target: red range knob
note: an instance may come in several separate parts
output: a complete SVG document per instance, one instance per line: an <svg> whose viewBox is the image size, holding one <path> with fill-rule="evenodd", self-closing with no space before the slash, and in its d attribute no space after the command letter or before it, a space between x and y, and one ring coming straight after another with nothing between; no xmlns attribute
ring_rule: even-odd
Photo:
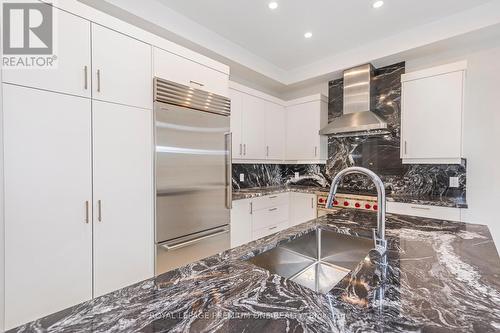
<svg viewBox="0 0 500 333"><path fill-rule="evenodd" d="M333 204L336 205L338 205L340 203L336 200L334 200Z"/></svg>
<svg viewBox="0 0 500 333"><path fill-rule="evenodd" d="M324 201L323 197L322 199L321 197L319 200L320 203L323 203Z"/></svg>
<svg viewBox="0 0 500 333"><path fill-rule="evenodd" d="M373 205L373 210L378 210L378 205L376 204Z"/></svg>
<svg viewBox="0 0 500 333"><path fill-rule="evenodd" d="M365 204L365 208L367 209L371 209L371 205L369 204Z"/></svg>
<svg viewBox="0 0 500 333"><path fill-rule="evenodd" d="M360 203L355 203L355 207L358 208L362 207L361 206Z"/></svg>
<svg viewBox="0 0 500 333"><path fill-rule="evenodd" d="M342 204L347 207L348 205L349 207L349 202L346 201Z"/></svg>

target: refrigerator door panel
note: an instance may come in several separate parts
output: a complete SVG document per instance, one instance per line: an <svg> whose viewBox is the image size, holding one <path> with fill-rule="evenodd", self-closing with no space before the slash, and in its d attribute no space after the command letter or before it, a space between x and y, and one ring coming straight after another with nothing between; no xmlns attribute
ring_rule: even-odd
<svg viewBox="0 0 500 333"><path fill-rule="evenodd" d="M156 234L157 243L228 224L230 211L227 207L228 189L231 185L228 181L228 170L230 166L229 154L230 146L228 135L230 128L228 116L160 103L156 103L155 112L156 170L156 187L157 191L156 208L157 227Z"/></svg>
<svg viewBox="0 0 500 333"><path fill-rule="evenodd" d="M156 276L187 264L213 255L224 251L230 248L230 230L229 225L213 229L189 236L180 238L174 241L163 242L157 245L156 250Z"/></svg>

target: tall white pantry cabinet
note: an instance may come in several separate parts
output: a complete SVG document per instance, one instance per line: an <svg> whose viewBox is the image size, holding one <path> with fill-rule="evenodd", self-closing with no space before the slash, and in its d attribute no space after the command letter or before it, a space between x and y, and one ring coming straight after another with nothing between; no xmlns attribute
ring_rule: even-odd
<svg viewBox="0 0 500 333"><path fill-rule="evenodd" d="M5 169L5 325L8 329L153 276L154 272L152 90L151 45L145 43L66 12L59 10L59 68L54 70L4 70L2 83L3 94Z"/></svg>

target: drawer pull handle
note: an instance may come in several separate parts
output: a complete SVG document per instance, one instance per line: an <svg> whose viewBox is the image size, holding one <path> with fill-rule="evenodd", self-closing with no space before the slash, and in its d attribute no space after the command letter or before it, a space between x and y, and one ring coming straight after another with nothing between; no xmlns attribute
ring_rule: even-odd
<svg viewBox="0 0 500 333"><path fill-rule="evenodd" d="M267 230L272 230L277 229L277 226L273 226L275 227L271 227Z"/></svg>
<svg viewBox="0 0 500 333"><path fill-rule="evenodd" d="M269 199L273 199L279 197L277 196L270 196Z"/></svg>
<svg viewBox="0 0 500 333"><path fill-rule="evenodd" d="M276 211L278 210L278 208L273 208L268 210L271 211L269 212Z"/></svg>
<svg viewBox="0 0 500 333"><path fill-rule="evenodd" d="M430 208L428 207L423 207L411 206L412 209L425 210L430 210Z"/></svg>
<svg viewBox="0 0 500 333"><path fill-rule="evenodd" d="M205 86L203 85L205 84L196 81L190 80L190 83L193 84L197 85L201 87Z"/></svg>

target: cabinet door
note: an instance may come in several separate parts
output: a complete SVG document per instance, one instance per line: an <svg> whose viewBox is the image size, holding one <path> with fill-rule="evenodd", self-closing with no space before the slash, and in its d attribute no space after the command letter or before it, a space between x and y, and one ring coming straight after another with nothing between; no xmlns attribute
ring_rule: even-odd
<svg viewBox="0 0 500 333"><path fill-rule="evenodd" d="M243 94L243 118L242 116L243 151L244 159L254 160L259 159L263 160L266 159L265 119L266 107L265 101L250 95Z"/></svg>
<svg viewBox="0 0 500 333"><path fill-rule="evenodd" d="M54 25L57 43L53 53L57 56L57 67L52 69L7 69L3 70L3 81L20 85L37 88L80 96L90 97L91 91L90 79L91 71L91 53L90 22L72 14L54 8L54 14L58 21L56 25Z"/></svg>
<svg viewBox="0 0 500 333"><path fill-rule="evenodd" d="M461 146L463 91L463 72L459 71L411 81L403 82L402 130L402 159L452 159L461 157Z"/></svg>
<svg viewBox="0 0 500 333"><path fill-rule="evenodd" d="M233 203L233 207L231 211L231 248L233 248L249 242L252 240L252 217L251 213L252 209L252 200L234 200Z"/></svg>
<svg viewBox="0 0 500 333"><path fill-rule="evenodd" d="M232 89L230 91L231 107L230 126L232 134L232 155L233 159L241 159L243 156L242 129L243 105L243 98L242 93Z"/></svg>
<svg viewBox="0 0 500 333"><path fill-rule="evenodd" d="M315 218L316 218L317 214L316 209L316 194L297 193L291 192L291 202L290 206L291 212L291 226L303 223Z"/></svg>
<svg viewBox="0 0 500 333"><path fill-rule="evenodd" d="M227 74L223 73L172 53L154 47L154 76L210 92L223 96L228 96L229 92L229 78Z"/></svg>
<svg viewBox="0 0 500 333"><path fill-rule="evenodd" d="M267 105L265 117L266 117L265 123L266 151L267 160L285 160L285 137L286 120L284 107L267 101Z"/></svg>
<svg viewBox="0 0 500 333"><path fill-rule="evenodd" d="M152 108L153 99L152 92L151 46L135 39L96 24L92 24L92 39L93 85L93 98L95 99L127 105L146 108Z"/></svg>
<svg viewBox="0 0 500 333"><path fill-rule="evenodd" d="M310 102L297 105L294 105L287 108L287 160L314 160L320 158L320 139L319 135L320 125L320 107L317 102Z"/></svg>
<svg viewBox="0 0 500 333"><path fill-rule="evenodd" d="M152 138L152 111L103 102L93 101L94 164L94 297L98 296L154 276L153 209L152 154L153 149Z"/></svg>
<svg viewBox="0 0 500 333"><path fill-rule="evenodd" d="M5 319L7 329L61 310L92 298L92 263L91 178L91 107L89 99L3 84L3 97L5 156Z"/></svg>

